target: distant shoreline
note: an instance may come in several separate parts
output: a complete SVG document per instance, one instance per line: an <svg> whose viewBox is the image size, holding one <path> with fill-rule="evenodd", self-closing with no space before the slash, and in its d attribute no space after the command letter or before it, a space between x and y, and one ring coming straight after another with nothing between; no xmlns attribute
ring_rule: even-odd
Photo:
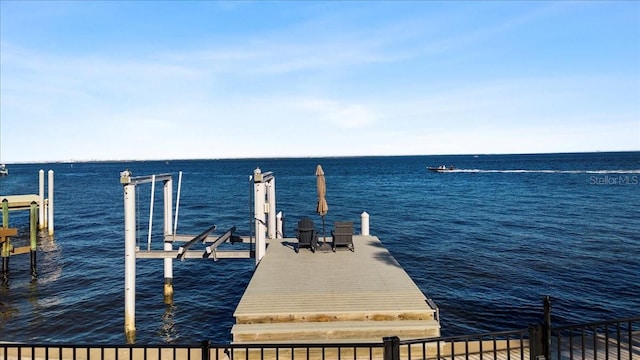
<svg viewBox="0 0 640 360"><path fill-rule="evenodd" d="M598 154L614 154L618 153L623 154L640 153L640 150L622 150L618 151L595 151L573 152L551 152L529 153L501 153L455 154L417 154L395 155L355 155L333 156L287 156L275 157L271 156L257 157L240 157L236 158L232 157L216 158L183 158L161 159L114 159L68 160L30 161L4 162L5 165L32 164L63 164L86 163L114 163L137 162L160 162L183 161L227 161L250 160L280 160L303 159L329 159L352 158L367 158L390 157L469 157L492 156L526 156L549 155L565 155Z"/></svg>

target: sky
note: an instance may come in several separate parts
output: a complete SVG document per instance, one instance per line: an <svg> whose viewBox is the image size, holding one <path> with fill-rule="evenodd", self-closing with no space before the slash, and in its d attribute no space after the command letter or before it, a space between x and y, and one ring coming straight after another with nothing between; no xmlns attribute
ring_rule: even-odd
<svg viewBox="0 0 640 360"><path fill-rule="evenodd" d="M24 1L0 0L0 162L15 162L351 156L530 153L640 150L640 1L612 1L244 1Z"/></svg>

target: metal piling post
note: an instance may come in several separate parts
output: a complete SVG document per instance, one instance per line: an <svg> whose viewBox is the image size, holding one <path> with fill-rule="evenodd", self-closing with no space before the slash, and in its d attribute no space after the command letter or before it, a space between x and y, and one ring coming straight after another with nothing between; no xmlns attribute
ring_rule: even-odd
<svg viewBox="0 0 640 360"><path fill-rule="evenodd" d="M136 271L136 241L135 186L137 185L131 183L131 173L128 171L122 171L120 181L124 186L124 200L125 234L125 336L129 344L135 342L135 335L136 331L135 324L135 293L136 289L135 285Z"/></svg>
<svg viewBox="0 0 640 360"><path fill-rule="evenodd" d="M45 189L44 178L44 170L40 168L39 173L39 218L38 216L39 229L43 229L46 227L45 206L45 197L44 193Z"/></svg>
<svg viewBox="0 0 640 360"><path fill-rule="evenodd" d="M164 200L164 233L165 237L169 235L174 235L172 223L172 179L168 179L163 182ZM164 303L169 305L173 303L173 258L164 258L164 287L163 291L164 299ZM173 251L173 242L165 240L163 246L164 251Z"/></svg>
<svg viewBox="0 0 640 360"><path fill-rule="evenodd" d="M47 223L49 236L54 236L54 174L53 170L49 170L48 173L48 219Z"/></svg>

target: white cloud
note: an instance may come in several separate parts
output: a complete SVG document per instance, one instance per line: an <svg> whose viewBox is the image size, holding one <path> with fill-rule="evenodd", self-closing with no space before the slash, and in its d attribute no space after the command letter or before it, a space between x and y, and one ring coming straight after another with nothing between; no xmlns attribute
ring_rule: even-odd
<svg viewBox="0 0 640 360"><path fill-rule="evenodd" d="M337 101L318 99L303 99L292 102L299 104L300 109L305 112L314 120L320 122L329 122L332 127L352 129L364 128L369 127L374 125L376 121L375 111L363 104L351 104Z"/></svg>
<svg viewBox="0 0 640 360"><path fill-rule="evenodd" d="M407 17L409 22L381 21L362 26L347 21L353 14L289 24L261 33L232 34L190 42L188 48L154 48L143 57L124 52L74 55L21 48L2 39L1 116L3 161L24 161L46 159L171 158L415 154L639 149L639 74L577 71L559 75L539 70L526 76L500 70L501 64L488 68L477 65L469 54L499 35L515 31L524 24L530 26L557 9L558 5L544 5L535 10L494 17L488 23L476 19L471 26L452 29L447 21L468 19L469 13ZM47 155L26 152L18 141L25 132L42 139ZM443 66L454 57L464 68ZM48 135L62 132L68 141ZM477 67L479 76L466 70ZM481 74L488 69L493 75Z"/></svg>

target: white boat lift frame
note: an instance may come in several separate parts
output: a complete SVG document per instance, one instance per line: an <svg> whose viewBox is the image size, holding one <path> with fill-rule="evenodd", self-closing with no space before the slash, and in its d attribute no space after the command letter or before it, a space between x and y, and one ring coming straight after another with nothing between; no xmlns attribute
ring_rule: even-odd
<svg viewBox="0 0 640 360"><path fill-rule="evenodd" d="M248 239L234 236L235 226L222 235L215 239L209 237L209 233L215 230L216 226L212 226L197 236L175 234L176 227L172 226L172 187L173 183L171 174L163 174L133 177L130 171L126 170L120 173L120 181L124 189L125 261L125 336L129 343L135 342L135 307L136 259L164 259L164 299L167 304L173 303L173 259L204 259L211 258L215 261L222 258L255 258L256 267L266 252L266 238L282 238L282 214L275 214L275 178L271 172L261 173L260 169L256 169L250 178L253 182L254 214L253 218L256 250L217 250L217 247L226 241L235 242L252 242L252 236ZM164 207L164 246L163 250L150 250L152 217L149 221L149 233L147 251L140 250L136 243L136 185L148 183L152 183L152 192L155 188L155 182L163 181ZM188 249L197 242L204 244L211 243L203 252ZM185 241L188 242L177 250L173 250L173 241ZM153 193L151 195L150 218L153 214ZM174 224L177 225L177 216Z"/></svg>

